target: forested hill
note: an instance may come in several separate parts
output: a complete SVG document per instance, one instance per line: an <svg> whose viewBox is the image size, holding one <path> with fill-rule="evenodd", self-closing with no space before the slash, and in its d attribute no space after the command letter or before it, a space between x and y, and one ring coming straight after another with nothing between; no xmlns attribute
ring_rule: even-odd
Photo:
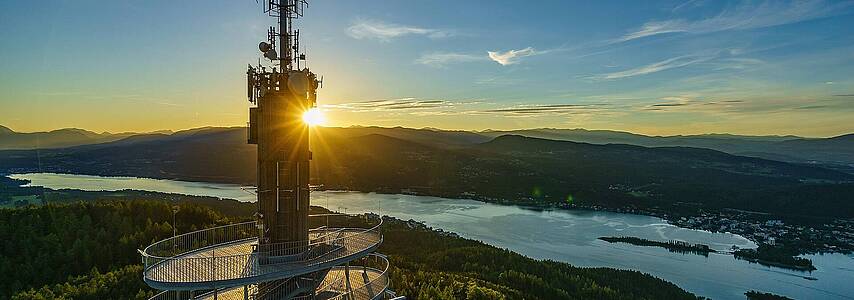
<svg viewBox="0 0 854 300"><path fill-rule="evenodd" d="M483 200L538 205L600 205L613 207L657 208L667 211L730 208L785 214L846 217L854 215L854 175L816 167L733 155L713 150L681 147L646 147L618 144L599 145L510 135L498 137L490 141L464 146L461 141L472 137L462 133L454 142L441 145L429 141L438 137L432 134L410 133L419 137L408 139L377 134L360 135L356 133L323 129L313 136L313 181L328 188L396 193L409 192L441 196L478 198ZM175 134L140 136L108 143L42 151L0 151L0 171L34 171L116 175L253 184L255 174L255 146L246 144L244 128L207 128Z"/></svg>
<svg viewBox="0 0 854 300"><path fill-rule="evenodd" d="M646 147L623 144L593 144L526 137L517 135L505 135L473 147L477 149L516 156L535 157L543 159L572 160L579 163L589 162L603 168L610 167L618 170L643 168L650 172L655 172L651 167L669 165L676 173L678 168L697 169L715 169L729 173L784 178L795 180L817 180L840 181L850 180L854 177L837 171L756 158L733 155L709 149L688 147Z"/></svg>
<svg viewBox="0 0 854 300"><path fill-rule="evenodd" d="M850 134L827 138L807 138L789 135L785 136L750 136L726 134L715 134L660 136L651 136L618 131L602 130L570 129L561 129L544 128L519 130L478 132L483 136L496 137L504 135L519 135L530 137L598 144L627 144L651 147L690 147L712 149L732 154L798 163L809 164L816 164L849 172L854 172L854 134Z"/></svg>
<svg viewBox="0 0 854 300"><path fill-rule="evenodd" d="M135 201L98 201L80 198L89 201L67 204L51 204L13 209L0 209L0 234L7 239L0 251L0 299L147 299L155 293L143 283L137 250L172 234L171 214L172 202L159 200ZM516 253L430 229L421 224L387 218L384 223L384 241L379 250L390 257L392 287L399 294L411 299L695 299L693 295L670 283L639 272L600 268L579 268L563 263L533 260ZM223 211L203 205L185 203L180 205L177 215L178 230L182 232L249 219L250 215L226 217ZM230 205L255 207L249 203L225 202ZM242 211L246 209L223 207L224 211ZM313 207L313 213L327 212Z"/></svg>
<svg viewBox="0 0 854 300"><path fill-rule="evenodd" d="M849 197L854 190L851 175L824 169L732 155L712 150L674 147L654 148L626 145L599 145L511 136L503 136L489 142L462 149L441 149L381 135L370 135L346 140L329 140L323 149L316 145L315 154L322 171L316 174L319 180L330 187L375 191L399 192L405 190L445 196L474 195L528 204L547 203L565 203L568 199L577 204L648 208L658 207L666 210L732 208L787 214L829 215L846 217L854 214L854 201ZM345 149L347 151L329 152L324 149Z"/></svg>
<svg viewBox="0 0 854 300"><path fill-rule="evenodd" d="M256 146L246 144L245 128L202 128L195 130L181 132L169 135L165 134L138 135L113 142L39 151L31 150L14 150L0 151L0 166L6 169L18 169L81 173L101 175L141 176L146 177L221 182L246 183L254 182L256 157Z"/></svg>

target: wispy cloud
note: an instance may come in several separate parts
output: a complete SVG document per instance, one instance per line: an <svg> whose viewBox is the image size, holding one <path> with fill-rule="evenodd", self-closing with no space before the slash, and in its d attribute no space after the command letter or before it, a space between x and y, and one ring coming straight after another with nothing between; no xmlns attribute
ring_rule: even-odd
<svg viewBox="0 0 854 300"><path fill-rule="evenodd" d="M60 97L73 96L82 95L85 93L78 91L37 91L32 93L32 95L38 96L53 97Z"/></svg>
<svg viewBox="0 0 854 300"><path fill-rule="evenodd" d="M800 96L769 96L745 99L727 99L728 96L711 94L707 95L689 95L659 98L667 102L650 103L643 105L632 106L630 110L662 113L671 112L703 114L716 117L729 116L754 117L758 113L787 113L808 111L812 112L831 111L850 111L850 103L842 99L823 96L810 97Z"/></svg>
<svg viewBox="0 0 854 300"><path fill-rule="evenodd" d="M635 113L670 113L693 114L700 116L736 117L751 116L757 113L773 113L837 111L851 111L849 99L837 97L814 98L794 97L765 97L758 99L733 99L732 96L711 94L708 95L688 92L683 94L633 98L631 102L621 101L611 101L615 97L582 97L596 100L567 101L563 103L532 103L525 101L510 103L497 102L486 99L477 99L457 100L406 98L373 100L321 105L324 110L352 113L369 113L374 118L396 118L399 122L409 117L448 116L489 116L518 119L525 118L571 118L576 121L580 118L609 117ZM620 100L630 98L616 97Z"/></svg>
<svg viewBox="0 0 854 300"><path fill-rule="evenodd" d="M399 99L393 99L373 100L365 101L323 105L322 107L326 109L332 109L345 110L354 112L377 111L388 111L407 110L420 109L437 108L450 107L454 105L452 102L444 100L425 100L413 98L401 98Z"/></svg>
<svg viewBox="0 0 854 300"><path fill-rule="evenodd" d="M656 104L650 105L653 107L672 107L685 106L689 104L687 103L658 103L660 104Z"/></svg>
<svg viewBox="0 0 854 300"><path fill-rule="evenodd" d="M418 27L402 25L367 19L359 19L354 22L347 29L347 34L351 37L357 39L372 39L386 42L396 38L412 35L426 36L430 38L442 38L452 36L451 32L443 30Z"/></svg>
<svg viewBox="0 0 854 300"><path fill-rule="evenodd" d="M697 95L680 95L678 96L669 96L661 97L660 100L668 101L661 103L655 103L640 107L639 109L650 111L659 111L678 108L681 107L698 104L699 103L696 99Z"/></svg>
<svg viewBox="0 0 854 300"><path fill-rule="evenodd" d="M599 111L604 109L610 105L608 104L535 104L531 105L521 105L482 110L477 112L480 113L514 115L530 116L537 115L560 115L580 113L588 113L594 111Z"/></svg>
<svg viewBox="0 0 854 300"><path fill-rule="evenodd" d="M494 61L502 65L509 65L517 63L520 58L535 55L542 54L545 52L539 52L531 47L521 49L517 50L511 50L504 52L492 51L488 51L488 57Z"/></svg>
<svg viewBox="0 0 854 300"><path fill-rule="evenodd" d="M675 13L683 10L690 9L696 7L702 6L703 5L705 1L703 0L688 0L684 2L677 5L671 9L671 12Z"/></svg>
<svg viewBox="0 0 854 300"><path fill-rule="evenodd" d="M753 69L766 63L764 61L759 59L751 58L744 58L732 57L718 60L709 63L714 70L740 70Z"/></svg>
<svg viewBox="0 0 854 300"><path fill-rule="evenodd" d="M477 79L472 83L479 85L506 86L523 84L530 81L528 78L524 78L519 76L514 76L499 75L495 76L482 77Z"/></svg>
<svg viewBox="0 0 854 300"><path fill-rule="evenodd" d="M555 116L568 115L584 115L594 113L603 113L615 109L614 105L605 103L579 103L535 104L524 103L512 104L501 104L480 99L458 100L429 100L413 98L401 98L399 99L392 99L374 100L322 105L323 109L332 111L363 112L376 113L382 115L436 116L440 115L444 116L453 115L457 116L492 115L511 117Z"/></svg>
<svg viewBox="0 0 854 300"><path fill-rule="evenodd" d="M639 67L622 71L602 74L593 76L590 78L600 80L611 80L649 74L666 70L688 66L693 64L707 61L715 57L711 55L687 55L670 58L666 60Z"/></svg>
<svg viewBox="0 0 854 300"><path fill-rule="evenodd" d="M434 66L443 66L448 63L467 62L492 60L504 66L518 63L521 58L531 56L545 54L553 52L566 50L562 48L551 49L542 51L536 50L532 47L527 47L522 49L503 51L487 51L487 55L481 55L461 53L439 52L426 54L417 59L415 63Z"/></svg>
<svg viewBox="0 0 854 300"><path fill-rule="evenodd" d="M681 32L694 34L718 32L728 30L743 30L776 26L800 22L830 16L841 11L841 9L851 6L851 2L837 3L830 3L820 0L807 0L805 1L767 1L759 3L750 2L725 10L713 17L697 20L673 19L669 20L648 22L639 28L628 33L615 41L617 42L626 41L660 34Z"/></svg>
<svg viewBox="0 0 854 300"><path fill-rule="evenodd" d="M488 56L462 53L440 52L426 53L414 61L417 63L430 66L439 67L445 66L446 64L463 62L484 61L488 60Z"/></svg>
<svg viewBox="0 0 854 300"><path fill-rule="evenodd" d="M153 102L156 104L164 106L179 107L183 107L186 105L174 103L172 102L165 102L161 101L159 102Z"/></svg>
<svg viewBox="0 0 854 300"><path fill-rule="evenodd" d="M828 106L826 105L809 105L807 106L803 106L795 108L795 109L802 110L815 110L828 108Z"/></svg>

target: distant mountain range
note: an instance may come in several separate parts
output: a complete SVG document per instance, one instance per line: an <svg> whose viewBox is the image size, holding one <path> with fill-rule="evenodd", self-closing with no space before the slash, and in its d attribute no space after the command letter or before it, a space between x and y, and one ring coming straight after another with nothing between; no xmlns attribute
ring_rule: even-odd
<svg viewBox="0 0 854 300"><path fill-rule="evenodd" d="M567 203L616 207L663 208L669 211L726 208L733 208L775 213L823 216L854 216L854 175L806 164L797 164L729 154L714 150L679 146L651 147L622 144L597 144L536 138L515 134L395 128L356 127L352 128L317 128L312 135L313 167L312 180L329 188L397 193L415 193L453 197L470 197L484 200L533 205ZM22 150L0 151L0 172L38 171L131 176L253 184L255 179L256 146L246 144L246 128L202 128L168 134L135 135L111 142L40 151ZM814 140L767 138L752 139L776 143L806 143L812 147ZM732 137L710 137L733 141ZM826 143L840 143L835 139L827 139Z"/></svg>
<svg viewBox="0 0 854 300"><path fill-rule="evenodd" d="M550 128L498 131L494 130L478 131L453 131L433 129L417 129L398 127L391 128L377 127L348 127L346 128L321 128L320 131L326 131L351 137L372 134L379 134L443 148L465 147L485 142L502 135L516 135L547 139L580 142L596 144L626 144L653 147L671 147L675 146L703 148L711 149L737 155L763 158L773 160L803 164L817 165L854 174L854 133L828 138L805 138L791 135L783 136L752 136L720 134L662 136L650 136L618 131L575 129L556 129ZM8 128L0 126L0 150L18 149L57 148L117 141L129 137L133 140L153 138L170 135L170 130L151 133L97 133L80 129L61 129L48 132L21 133L15 132ZM177 132L177 136L214 127L207 127Z"/></svg>
<svg viewBox="0 0 854 300"><path fill-rule="evenodd" d="M115 141L139 134L137 133L110 133L108 132L98 133L81 129L71 128L60 129L44 132L20 133L0 125L0 150L17 149L45 149L66 147Z"/></svg>

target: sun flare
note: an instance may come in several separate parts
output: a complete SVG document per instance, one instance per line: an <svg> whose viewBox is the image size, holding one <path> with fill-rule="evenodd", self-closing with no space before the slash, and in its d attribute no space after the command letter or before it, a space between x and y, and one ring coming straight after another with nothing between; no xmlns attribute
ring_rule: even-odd
<svg viewBox="0 0 854 300"><path fill-rule="evenodd" d="M310 126L314 126L321 125L325 124L326 119L323 113L320 109L316 108L311 108L303 113L303 122Z"/></svg>

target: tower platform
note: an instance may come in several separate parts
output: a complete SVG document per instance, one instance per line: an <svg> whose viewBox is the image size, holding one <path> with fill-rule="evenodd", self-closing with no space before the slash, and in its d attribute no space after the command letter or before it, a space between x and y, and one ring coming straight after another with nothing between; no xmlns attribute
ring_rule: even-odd
<svg viewBox="0 0 854 300"><path fill-rule="evenodd" d="M330 269L320 284L315 290L315 294L311 295L291 298L291 299L306 300L346 299L353 300L367 300L384 299L388 294L389 283L388 274L388 261L383 255L371 254L361 259L354 261L348 266L337 266ZM184 300L188 299L209 300L239 300L263 298L274 298L285 299L284 295L259 295L258 285L253 284L245 286L239 286L200 293L194 296L187 291L164 291L154 296L149 300Z"/></svg>
<svg viewBox="0 0 854 300"><path fill-rule="evenodd" d="M183 234L163 240L151 245L141 252L144 264L144 280L151 288L175 291L190 290L220 289L280 279L292 278L319 271L329 271L323 281L341 271L339 265L367 256L376 250L383 240L380 230L382 219L378 218L363 228L322 226L309 230L309 241L283 244L277 246L274 251L264 251L258 248L258 225L254 221L216 227ZM315 223L322 223L329 215L308 216ZM369 277L377 272L367 272Z"/></svg>

